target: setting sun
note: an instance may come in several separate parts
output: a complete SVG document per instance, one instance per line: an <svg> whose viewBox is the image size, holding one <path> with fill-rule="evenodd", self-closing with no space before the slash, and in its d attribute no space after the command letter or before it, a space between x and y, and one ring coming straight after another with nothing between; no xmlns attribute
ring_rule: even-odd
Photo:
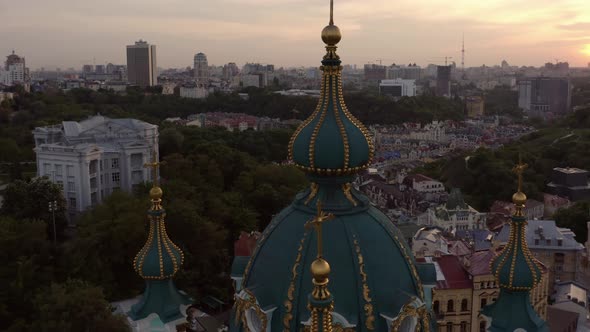
<svg viewBox="0 0 590 332"><path fill-rule="evenodd" d="M585 54L590 56L590 44L586 44L586 46L585 44L581 51Z"/></svg>

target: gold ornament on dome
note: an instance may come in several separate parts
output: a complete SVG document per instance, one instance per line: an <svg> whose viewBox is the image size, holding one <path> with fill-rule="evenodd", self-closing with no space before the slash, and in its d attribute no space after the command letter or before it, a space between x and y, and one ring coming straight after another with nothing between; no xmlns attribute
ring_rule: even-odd
<svg viewBox="0 0 590 332"><path fill-rule="evenodd" d="M261 330L265 332L268 323L266 315L260 307L256 300L256 298L252 292L248 289L244 289L244 291L247 295L247 299L237 296L236 297L234 305L235 315L235 324L241 324L245 332L250 332L248 325L247 318L246 314L248 310L252 310L260 321L261 323Z"/></svg>
<svg viewBox="0 0 590 332"><path fill-rule="evenodd" d="M410 301L410 303L405 304L402 308L399 315L397 317L391 324L390 332L400 332L401 325L405 319L410 318L415 318L417 323L415 331L430 332L430 316L425 306L415 307L412 303L416 301L416 299L414 296Z"/></svg>

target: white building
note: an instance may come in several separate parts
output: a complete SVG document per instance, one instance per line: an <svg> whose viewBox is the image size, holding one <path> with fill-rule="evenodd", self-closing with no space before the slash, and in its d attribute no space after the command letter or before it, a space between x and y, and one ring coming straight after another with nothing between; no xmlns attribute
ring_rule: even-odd
<svg viewBox="0 0 590 332"><path fill-rule="evenodd" d="M411 181L412 188L416 191L422 193L437 193L446 191L444 185L440 182L421 174L415 174L407 177L409 183Z"/></svg>
<svg viewBox="0 0 590 332"><path fill-rule="evenodd" d="M486 214L479 212L472 207L466 204L459 189L453 189L450 194L447 203L434 208L430 208L425 212L418 216L417 224L425 226L436 226L441 228L446 231L453 232L460 230L465 230L484 229L486 225Z"/></svg>
<svg viewBox="0 0 590 332"><path fill-rule="evenodd" d="M411 79L401 79L397 79L389 80L382 80L379 85L380 94L385 95L389 95L395 97L399 97L406 96L411 97L416 96L416 87L415 80Z"/></svg>
<svg viewBox="0 0 590 332"><path fill-rule="evenodd" d="M182 85L179 91L180 97L186 98L201 99L205 98L207 97L209 93L208 89L201 86L195 85Z"/></svg>
<svg viewBox="0 0 590 332"><path fill-rule="evenodd" d="M423 227L415 234L412 240L412 251L416 257L437 257L449 254L448 248L449 244L443 235L443 231L439 228L433 227Z"/></svg>
<svg viewBox="0 0 590 332"><path fill-rule="evenodd" d="M111 119L101 116L95 116L81 122L65 121L59 125L44 127L38 127L33 131L37 161L37 176L45 176L63 188L70 219L90 207L99 203L115 190L131 191L134 186L150 180L150 170L144 168L144 164L151 160L153 151L158 151L158 126L133 119Z"/></svg>

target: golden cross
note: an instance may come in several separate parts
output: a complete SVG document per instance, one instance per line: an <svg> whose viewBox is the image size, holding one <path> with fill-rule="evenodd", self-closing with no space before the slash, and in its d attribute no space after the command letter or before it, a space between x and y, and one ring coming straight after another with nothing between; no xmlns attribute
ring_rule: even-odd
<svg viewBox="0 0 590 332"><path fill-rule="evenodd" d="M330 0L330 20L329 25L333 25L334 24L333 19L333 0Z"/></svg>
<svg viewBox="0 0 590 332"><path fill-rule="evenodd" d="M164 164L166 163L164 162L159 162L158 159L155 149L154 149L152 153L152 162L146 163L144 165L145 168L151 168L152 170L152 179L154 188L159 186L159 167Z"/></svg>
<svg viewBox="0 0 590 332"><path fill-rule="evenodd" d="M308 229L312 227L316 229L318 245L317 252L317 258L322 258L322 250L323 246L322 235L322 224L327 221L335 219L335 216L331 213L326 213L322 210L322 206L321 201L318 200L317 205L317 215L313 219L309 221L305 224L305 228Z"/></svg>
<svg viewBox="0 0 590 332"><path fill-rule="evenodd" d="M520 153L519 156L519 163L513 168L513 172L517 174L518 176L518 192L522 192L522 186L523 174L525 169L528 168L528 164L526 164L522 163L522 159Z"/></svg>

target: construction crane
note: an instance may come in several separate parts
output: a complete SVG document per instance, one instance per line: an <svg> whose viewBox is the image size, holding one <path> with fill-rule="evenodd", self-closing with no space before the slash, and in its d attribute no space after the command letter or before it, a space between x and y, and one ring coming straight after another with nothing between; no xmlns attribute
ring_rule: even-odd
<svg viewBox="0 0 590 332"><path fill-rule="evenodd" d="M443 59L445 60L445 66L449 65L448 64L448 60L450 60L454 58L450 56L446 56L444 57L435 57L429 60L430 61L434 61L436 62Z"/></svg>
<svg viewBox="0 0 590 332"><path fill-rule="evenodd" d="M380 62L379 63L379 65L382 65L382 61L386 60L387 61L396 61L393 59L389 59L379 58L374 61Z"/></svg>

